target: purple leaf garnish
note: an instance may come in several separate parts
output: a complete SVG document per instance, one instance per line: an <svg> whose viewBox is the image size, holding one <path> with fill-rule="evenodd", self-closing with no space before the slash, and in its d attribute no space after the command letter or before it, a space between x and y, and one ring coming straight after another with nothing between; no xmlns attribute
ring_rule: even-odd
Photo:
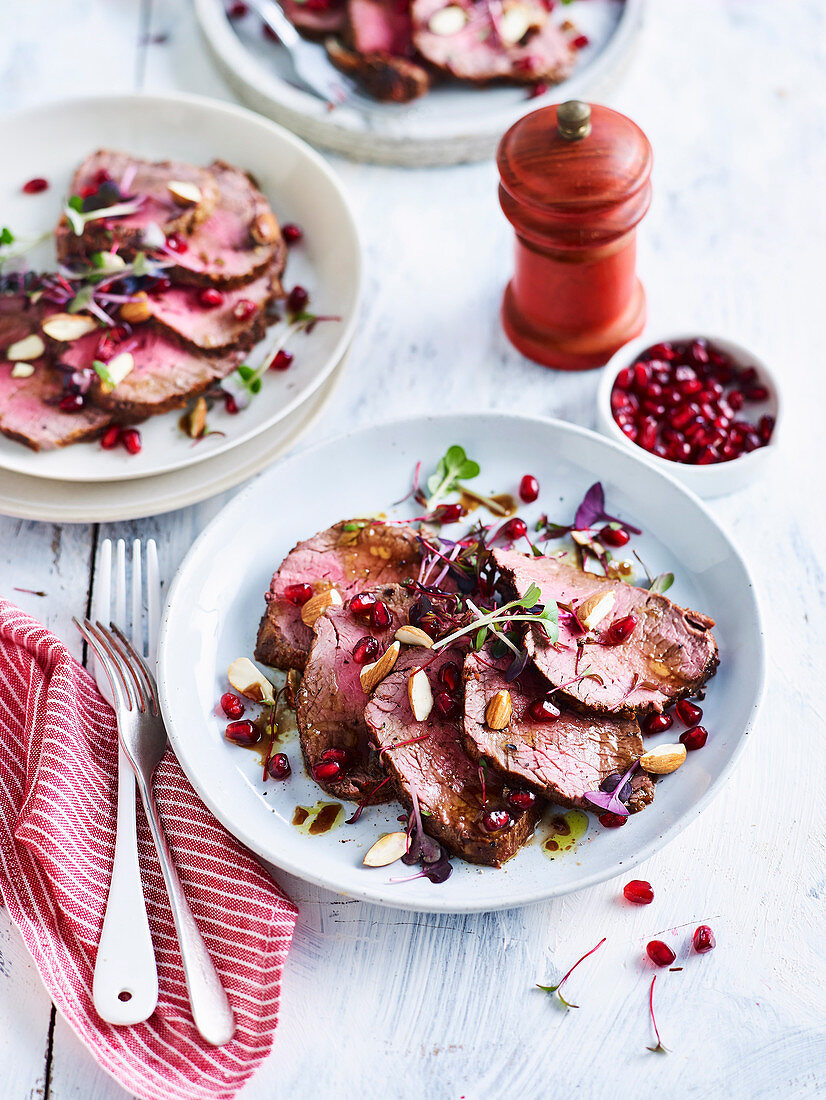
<svg viewBox="0 0 826 1100"><path fill-rule="evenodd" d="M517 655L512 660L505 674L505 678L506 682L511 682L517 678L524 670L528 661L528 654L524 646Z"/></svg>
<svg viewBox="0 0 826 1100"><path fill-rule="evenodd" d="M609 515L605 510L604 490L600 482L596 482L589 488L577 510L574 525L576 530L588 530L598 522L608 523L613 522L621 524L627 531L639 535L642 531L616 516Z"/></svg>
<svg viewBox="0 0 826 1100"><path fill-rule="evenodd" d="M626 782L639 766L639 761L634 761L631 766L621 777L614 790L610 791L599 790L585 793L584 797L585 801L595 808L603 812L611 812L627 818L630 812L618 796L618 792L623 792Z"/></svg>

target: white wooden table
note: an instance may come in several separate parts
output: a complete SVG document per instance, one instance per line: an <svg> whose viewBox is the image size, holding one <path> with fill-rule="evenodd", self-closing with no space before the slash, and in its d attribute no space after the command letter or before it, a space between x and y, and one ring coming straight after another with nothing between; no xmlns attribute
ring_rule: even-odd
<svg viewBox="0 0 826 1100"><path fill-rule="evenodd" d="M244 1097L535 1097L576 1092L581 1097L808 1097L826 1091L826 849L824 845L826 590L821 563L826 543L822 446L824 409L822 252L826 239L825 13L820 0L654 0L635 61L610 102L642 124L655 149L654 202L641 231L640 268L649 293L651 328L716 330L763 351L786 387L783 449L766 481L712 508L745 551L760 587L770 642L770 686L761 719L734 777L702 818L638 872L656 886L654 905L634 910L616 904L623 879L545 905L488 915L445 917L385 911L282 877L302 910L286 971L282 1013L271 1058L244 1091ZM498 209L493 164L409 173L336 161L359 220L367 255L366 300L349 374L316 433L321 436L405 412L494 408L548 413L591 426L597 375L559 376L528 364L510 349L497 326L498 299L510 264L510 231ZM6 3L0 45L0 110L84 92L179 89L230 98L206 59L186 0L29 0ZM78 648L69 619L84 610L97 546L102 537L155 536L167 580L202 525L224 504L224 497L156 520L101 526L55 526L0 518L0 589ZM99 1069L53 1008L15 930L0 911L0 1097L111 1100L128 1095ZM646 998L651 969L640 960L645 942L658 930L703 919L714 925L719 947L658 982L658 1016L669 1056L650 1055ZM531 987L567 967L604 935L609 942L569 986L582 1008L566 1014Z"/></svg>

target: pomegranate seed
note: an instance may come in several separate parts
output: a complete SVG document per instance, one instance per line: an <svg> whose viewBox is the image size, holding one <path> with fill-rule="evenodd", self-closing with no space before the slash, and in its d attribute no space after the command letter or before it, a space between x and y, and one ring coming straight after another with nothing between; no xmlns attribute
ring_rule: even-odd
<svg viewBox="0 0 826 1100"><path fill-rule="evenodd" d="M248 720L231 722L226 728L225 733L225 738L240 746L250 746L257 743L260 739L260 735L258 730L252 722Z"/></svg>
<svg viewBox="0 0 826 1100"><path fill-rule="evenodd" d="M182 254L188 251L188 243L179 233L172 233L166 240L166 247L173 252L178 254Z"/></svg>
<svg viewBox="0 0 826 1100"><path fill-rule="evenodd" d="M322 752L321 757L322 762L331 760L343 765L349 761L350 755L347 750L333 747Z"/></svg>
<svg viewBox="0 0 826 1100"><path fill-rule="evenodd" d="M640 446L648 451L652 451L656 442L657 428L657 420L650 416L646 416L641 422L637 441Z"/></svg>
<svg viewBox="0 0 826 1100"><path fill-rule="evenodd" d="M360 616L369 615L376 601L376 597L369 593L361 593L352 597L349 606L353 614Z"/></svg>
<svg viewBox="0 0 826 1100"><path fill-rule="evenodd" d="M716 940L712 930L708 925L700 925L695 931L693 935L693 946L695 951L702 954L711 951L716 945Z"/></svg>
<svg viewBox="0 0 826 1100"><path fill-rule="evenodd" d="M676 956L672 949L662 941L658 940L652 940L647 945L646 950L649 957L657 966L663 967L671 965L675 960Z"/></svg>
<svg viewBox="0 0 826 1100"><path fill-rule="evenodd" d="M386 629L391 625L392 619L391 614L386 604L381 601L376 601L371 608L370 617L370 621L372 626L377 629Z"/></svg>
<svg viewBox="0 0 826 1100"><path fill-rule="evenodd" d="M451 504L445 504L437 506L433 517L435 521L447 524L456 522L466 515L466 511L461 504L455 503Z"/></svg>
<svg viewBox="0 0 826 1100"><path fill-rule="evenodd" d="M445 692L441 692L436 695L434 699L434 705L443 718L448 718L453 717L458 711L458 702L453 696Z"/></svg>
<svg viewBox="0 0 826 1100"><path fill-rule="evenodd" d="M625 816L618 814L609 811L598 816L598 820L601 825L606 828L618 828L624 826L627 820Z"/></svg>
<svg viewBox="0 0 826 1100"><path fill-rule="evenodd" d="M121 437L121 427L114 425L106 429L101 438L101 447L108 450L115 448L120 441Z"/></svg>
<svg viewBox="0 0 826 1100"><path fill-rule="evenodd" d="M286 586L283 594L285 599L297 606L302 606L307 603L314 593L312 586L306 583L293 583Z"/></svg>
<svg viewBox="0 0 826 1100"><path fill-rule="evenodd" d="M287 223L282 228L282 235L286 243L290 245L300 242L303 237L303 230L296 223Z"/></svg>
<svg viewBox="0 0 826 1100"><path fill-rule="evenodd" d="M511 541L515 541L527 534L527 525L524 520L517 516L512 518L504 524L499 533L501 535Z"/></svg>
<svg viewBox="0 0 826 1100"><path fill-rule="evenodd" d="M697 726L682 733L679 739L685 746L688 751L693 751L701 748L706 744L708 736L707 730L701 726Z"/></svg>
<svg viewBox="0 0 826 1100"><path fill-rule="evenodd" d="M512 823L509 813L505 810L492 810L484 813L482 817L482 822L483 826L487 832L494 832L499 831L508 826Z"/></svg>
<svg viewBox="0 0 826 1100"><path fill-rule="evenodd" d="M761 417L758 426L758 430L762 441L766 444L770 441L775 425L775 417L766 415Z"/></svg>
<svg viewBox="0 0 826 1100"><path fill-rule="evenodd" d="M623 894L627 900L635 904L646 905L652 903L654 896L654 892L649 882L642 880L632 880L623 887Z"/></svg>
<svg viewBox="0 0 826 1100"><path fill-rule="evenodd" d="M572 46L576 49L581 49L589 45L590 41L586 35L580 34L575 37L572 42Z"/></svg>
<svg viewBox="0 0 826 1100"><path fill-rule="evenodd" d="M523 811L529 810L536 803L536 794L532 791L523 789L512 791L508 794L508 802L514 808Z"/></svg>
<svg viewBox="0 0 826 1100"><path fill-rule="evenodd" d="M136 455L142 451L142 440L139 430L132 428L127 428L122 431L121 441L128 453L132 455Z"/></svg>
<svg viewBox="0 0 826 1100"><path fill-rule="evenodd" d="M631 538L629 534L624 528L613 528L607 525L599 532L598 537L599 541L604 545L615 547L621 547L627 544Z"/></svg>
<svg viewBox="0 0 826 1100"><path fill-rule="evenodd" d="M614 387L624 391L628 391L633 383L634 379L634 372L633 367L625 367L618 372L614 383Z"/></svg>
<svg viewBox="0 0 826 1100"><path fill-rule="evenodd" d="M703 712L701 708L687 699L680 699L675 706L675 711L678 717L683 724L688 727L696 726L702 718Z"/></svg>
<svg viewBox="0 0 826 1100"><path fill-rule="evenodd" d="M548 723L556 721L560 715L560 711L548 700L543 698L532 701L528 708L528 715L534 722L541 723Z"/></svg>
<svg viewBox="0 0 826 1100"><path fill-rule="evenodd" d="M609 644L616 645L623 643L631 636L637 624L636 618L632 615L629 615L613 622L608 629L607 634L607 640Z"/></svg>
<svg viewBox="0 0 826 1100"><path fill-rule="evenodd" d="M215 308L222 305L224 301L224 296L222 292L213 288L205 288L200 291L199 296L199 300L202 305L208 308Z"/></svg>
<svg viewBox="0 0 826 1100"><path fill-rule="evenodd" d="M230 19L236 19L243 18L248 12L248 5L241 0L235 0L235 2L231 3L227 10L227 17Z"/></svg>
<svg viewBox="0 0 826 1100"><path fill-rule="evenodd" d="M519 496L524 503L531 503L537 500L540 490L538 481L536 477L530 474L526 474L521 478L519 489Z"/></svg>
<svg viewBox="0 0 826 1100"><path fill-rule="evenodd" d="M69 412L76 412L83 408L85 404L85 400L82 394L71 392L64 395L59 402L59 407L62 411Z"/></svg>
<svg viewBox="0 0 826 1100"><path fill-rule="evenodd" d="M644 721L644 731L646 734L653 735L664 732L670 728L673 723L673 719L670 714L662 713L660 714L650 714Z"/></svg>
<svg viewBox="0 0 826 1100"><path fill-rule="evenodd" d="M271 365L270 369L280 371L288 370L294 360L294 355L284 349L280 349L276 354Z"/></svg>
<svg viewBox="0 0 826 1100"><path fill-rule="evenodd" d="M228 393L224 395L224 403L226 412L233 415L239 412L238 404L233 395Z"/></svg>
<svg viewBox="0 0 826 1100"><path fill-rule="evenodd" d="M170 289L171 285L172 285L171 280L165 277L161 277L156 280L151 289L150 295L154 297Z"/></svg>
<svg viewBox="0 0 826 1100"><path fill-rule="evenodd" d="M676 358L677 354L672 344L666 342L662 342L650 348L649 353L652 359L670 361Z"/></svg>
<svg viewBox="0 0 826 1100"><path fill-rule="evenodd" d="M457 665L451 662L447 662L442 668L439 674L439 680L447 688L449 692L456 692L459 685L459 670Z"/></svg>
<svg viewBox="0 0 826 1100"><path fill-rule="evenodd" d="M314 777L318 780L328 780L336 778L341 772L341 765L338 761L332 760L328 760L317 765L313 770Z"/></svg>
<svg viewBox="0 0 826 1100"><path fill-rule="evenodd" d="M759 385L755 385L747 388L744 392L744 397L747 402L757 403L766 401L769 397L769 392L767 388Z"/></svg>
<svg viewBox="0 0 826 1100"><path fill-rule="evenodd" d="M727 396L728 405L735 411L739 411L743 406L745 398L742 392L738 390L730 390Z"/></svg>
<svg viewBox="0 0 826 1100"><path fill-rule="evenodd" d="M241 718L245 712L245 708L240 698L231 692L227 692L222 695L220 701L220 705L226 717L233 720L237 720Z"/></svg>
<svg viewBox="0 0 826 1100"><path fill-rule="evenodd" d="M251 318L257 312L258 307L254 301L247 299L240 299L233 308L233 316L236 320L245 321Z"/></svg>
<svg viewBox="0 0 826 1100"><path fill-rule="evenodd" d="M549 87L547 83L543 82L538 82L531 87L528 93L528 98L537 98L547 93Z"/></svg>
<svg viewBox="0 0 826 1100"><path fill-rule="evenodd" d="M353 657L357 664L362 665L372 662L378 657L380 650L380 646L378 640L371 636L365 636L360 639L353 648Z"/></svg>
<svg viewBox="0 0 826 1100"><path fill-rule="evenodd" d="M35 194L40 193L48 189L49 184L47 179L40 177L36 177L27 181L22 187L22 191L27 194Z"/></svg>
<svg viewBox="0 0 826 1100"><path fill-rule="evenodd" d="M291 291L288 297L287 304L289 311L294 314L301 312L305 309L309 301L309 295L306 289L297 284Z"/></svg>
<svg viewBox="0 0 826 1100"><path fill-rule="evenodd" d="M278 43L281 41L275 31L266 23L261 23L261 30L264 37L273 42Z"/></svg>
<svg viewBox="0 0 826 1100"><path fill-rule="evenodd" d="M267 771L270 777L276 780L283 780L289 777L291 773L291 767L289 759L285 753L278 753L269 758L267 765Z"/></svg>

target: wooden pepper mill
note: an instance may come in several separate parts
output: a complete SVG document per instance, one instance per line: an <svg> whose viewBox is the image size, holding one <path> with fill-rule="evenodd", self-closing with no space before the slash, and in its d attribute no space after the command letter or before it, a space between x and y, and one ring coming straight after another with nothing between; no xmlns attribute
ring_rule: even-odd
<svg viewBox="0 0 826 1100"><path fill-rule="evenodd" d="M516 231L515 270L503 298L502 321L506 335L521 353L540 364L564 370L582 370L604 365L617 349L641 332L645 321L645 293L635 272L636 227L650 206L652 149L642 130L626 116L603 106L573 101L535 111L521 119L502 137L496 158L500 175L499 197L502 209Z"/></svg>

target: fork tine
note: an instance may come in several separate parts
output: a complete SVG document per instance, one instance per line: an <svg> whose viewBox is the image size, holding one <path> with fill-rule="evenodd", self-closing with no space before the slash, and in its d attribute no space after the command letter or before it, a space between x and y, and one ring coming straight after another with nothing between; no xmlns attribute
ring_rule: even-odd
<svg viewBox="0 0 826 1100"><path fill-rule="evenodd" d="M111 636L104 626L99 623L91 623L88 619L83 622L93 635L109 662L114 668L123 687L123 694L130 710L138 709L142 697L137 689L132 671L124 661L119 650Z"/></svg>
<svg viewBox="0 0 826 1100"><path fill-rule="evenodd" d="M111 539L105 539L101 544L95 571L93 609L92 607L93 618L107 621L111 616L112 544ZM92 660L92 669L100 692L110 703L114 702L113 696L109 698L106 690L108 678L98 667L97 657L93 655Z"/></svg>
<svg viewBox="0 0 826 1100"><path fill-rule="evenodd" d="M122 631L115 623L110 624L112 634L121 644L119 648L125 661L129 662L130 655L139 670L139 674L133 665L129 667L137 680L139 676L144 680L144 685L148 690L155 713L159 713L159 703L155 681L144 659L136 650Z"/></svg>
<svg viewBox="0 0 826 1100"><path fill-rule="evenodd" d="M117 622L126 623L126 575L125 544L123 539L118 539L116 546L116 572L114 618Z"/></svg>
<svg viewBox="0 0 826 1100"><path fill-rule="evenodd" d="M134 539L132 547L132 619L131 628L132 644L137 653L143 653L143 603L142 580L142 547L140 539Z"/></svg>
<svg viewBox="0 0 826 1100"><path fill-rule="evenodd" d="M73 617L74 623L95 654L96 662L107 678L111 692L113 701L122 693L119 686L116 682L117 677L104 649L97 638L92 632L90 620L85 620L81 623L77 618Z"/></svg>
<svg viewBox="0 0 826 1100"><path fill-rule="evenodd" d="M157 547L154 539L148 539L146 546L147 602L148 635L147 654L150 668L155 668L157 657L157 649L161 610L160 601L160 579Z"/></svg>

